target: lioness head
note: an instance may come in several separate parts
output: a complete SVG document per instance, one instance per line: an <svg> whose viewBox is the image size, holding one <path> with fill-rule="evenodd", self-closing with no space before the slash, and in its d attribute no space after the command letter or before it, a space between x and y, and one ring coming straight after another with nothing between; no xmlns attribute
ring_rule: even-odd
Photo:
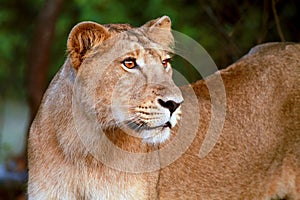
<svg viewBox="0 0 300 200"><path fill-rule="evenodd" d="M102 130L111 130L115 128L120 128L128 133L141 138L145 143L158 144L164 142L170 137L171 130L177 123L180 117L180 109L183 98L180 90L174 83L172 79L172 69L169 61L170 61L173 43L173 38L171 32L171 20L165 16L149 22L138 28L133 28L128 25L102 25L92 22L84 22L76 25L70 33L67 46L72 67L74 68L76 79L74 86L75 101L77 101L84 113L91 119L96 118L96 122L100 125Z"/></svg>

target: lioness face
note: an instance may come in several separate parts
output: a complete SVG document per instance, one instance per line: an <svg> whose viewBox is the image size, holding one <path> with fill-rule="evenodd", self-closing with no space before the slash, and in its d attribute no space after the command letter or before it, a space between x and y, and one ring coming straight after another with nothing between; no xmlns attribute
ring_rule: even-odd
<svg viewBox="0 0 300 200"><path fill-rule="evenodd" d="M115 86L112 97L112 112L117 124L123 126L128 132L128 128L135 131L137 136L143 138L145 142L154 143L158 143L163 142L170 137L170 131L176 124L180 115L180 105L183 100L180 90L175 85L172 79L172 70L169 61L170 57L166 52L152 49L142 49L123 56L116 62L120 63L116 66L124 71L121 77Z"/></svg>
<svg viewBox="0 0 300 200"><path fill-rule="evenodd" d="M169 53L173 40L170 31L170 21L168 17L162 17L160 19L148 22L144 26L137 28L131 28L128 30L119 32L115 30L119 27L95 25L94 26L101 26L101 32L99 27L93 33L93 38L99 31L103 35L104 39L85 54L80 65L77 70L78 76L86 77L80 81L81 86L87 89L80 89L85 92L83 103L90 102L85 98L91 98L92 104L88 103L90 108L94 108L98 122L103 130L110 129L118 127L127 133L140 138L146 143L157 144L164 142L170 137L171 130L177 124L180 117L180 109L183 98L180 90L174 83L172 79L172 69L169 61L171 57ZM91 88L94 88L93 97L90 96ZM88 43L93 43L90 38ZM87 30L91 31L91 27ZM81 31L81 38L83 34Z"/></svg>

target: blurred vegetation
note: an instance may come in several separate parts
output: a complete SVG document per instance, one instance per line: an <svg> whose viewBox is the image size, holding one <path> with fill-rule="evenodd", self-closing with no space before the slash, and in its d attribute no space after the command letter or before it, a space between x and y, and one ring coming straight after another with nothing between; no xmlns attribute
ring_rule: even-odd
<svg viewBox="0 0 300 200"><path fill-rule="evenodd" d="M65 56L66 42L68 34L71 29L77 22L85 20L90 20L102 23L129 23L135 26L139 26L149 20L163 15L167 15L171 17L173 24L173 29L183 33L193 38L206 49L220 68L224 67L238 59L252 47L257 44L269 41L280 41L280 37L276 26L271 0L258 0L232 1L200 0L196 1L188 0L163 0L141 1L115 0L71 0L65 2L56 25L56 29L51 52L51 59L50 68L48 76L50 80L58 69L63 63ZM24 88L26 71L25 67L28 59L29 47L31 43L35 26L37 16L44 2L43 0L1 0L0 7L0 87L1 93L10 96L24 97L27 94ZM276 9L281 28L286 41L290 41L299 42L299 13L300 3L296 0L276 0ZM192 78L193 74L189 74Z"/></svg>

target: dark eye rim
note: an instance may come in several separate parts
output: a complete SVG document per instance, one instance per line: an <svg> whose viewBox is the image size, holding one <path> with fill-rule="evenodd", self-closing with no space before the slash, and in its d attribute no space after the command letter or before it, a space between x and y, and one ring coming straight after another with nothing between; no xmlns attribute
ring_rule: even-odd
<svg viewBox="0 0 300 200"><path fill-rule="evenodd" d="M132 69L139 66L137 64L136 62L136 58L130 57L126 58L121 62L122 65L129 69ZM126 62L133 62L134 64L134 66L130 68L126 66Z"/></svg>
<svg viewBox="0 0 300 200"><path fill-rule="evenodd" d="M173 58L169 58L162 60L162 63L164 67L167 67L168 65L168 63L170 63L172 59Z"/></svg>

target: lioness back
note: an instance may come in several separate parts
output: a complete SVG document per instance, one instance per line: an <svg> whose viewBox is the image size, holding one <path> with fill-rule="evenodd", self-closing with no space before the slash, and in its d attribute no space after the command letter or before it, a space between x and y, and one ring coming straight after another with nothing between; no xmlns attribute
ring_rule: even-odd
<svg viewBox="0 0 300 200"><path fill-rule="evenodd" d="M187 152L174 163L163 170L160 178L162 187L160 191L162 199L172 198L195 199L300 199L300 92L300 44L289 44L277 43L262 45L255 48L247 55L220 73L224 82L226 93L226 117L224 126L218 142L212 151L203 159L198 158L199 149L203 143L211 118L211 108L210 95L206 85L215 79L217 75L213 75L205 81L198 81L192 85L199 100L200 120L200 127L196 138Z"/></svg>
<svg viewBox="0 0 300 200"><path fill-rule="evenodd" d="M77 25L72 29L67 42L68 56L64 64L51 83L45 94L38 113L31 127L28 147L29 170L28 193L29 199L204 199L259 199L263 200L280 199L300 199L300 86L300 45L279 43L259 46L228 68L190 85L177 88L172 79L172 69L169 62L174 42L171 32L171 20L165 16L148 22L139 28L134 28L129 25L102 25L92 22L84 22ZM215 145L205 157L198 156L204 141L215 141L214 136L206 135L212 116L213 107L219 105L211 105L211 92L218 94L218 90L209 92L207 85L212 84L221 76L226 93L226 115L221 134ZM183 138L188 137L196 130L195 137L187 148L182 148L182 155L170 163L164 164L185 142L177 139L180 130L184 130ZM173 150L167 149L174 144L180 146ZM189 91L193 91L195 98L189 95ZM195 112L199 112L199 119L195 118ZM172 153L166 155L166 150Z"/></svg>

